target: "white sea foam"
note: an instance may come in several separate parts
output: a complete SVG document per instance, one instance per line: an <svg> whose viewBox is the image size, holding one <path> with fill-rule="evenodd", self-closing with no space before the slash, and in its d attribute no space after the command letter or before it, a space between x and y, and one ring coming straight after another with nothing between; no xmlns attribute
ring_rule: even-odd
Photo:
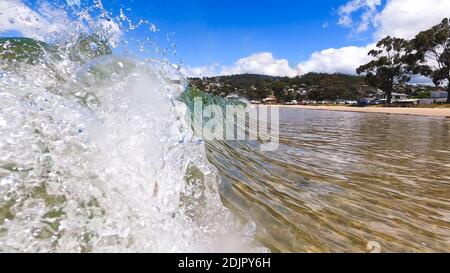
<svg viewBox="0 0 450 273"><path fill-rule="evenodd" d="M69 50L60 50L58 59L45 60L37 65L1 63L3 71L0 80L0 252L186 252L231 251L264 251L264 248L255 247L254 238L255 228L253 224L243 226L222 204L218 191L219 177L216 170L206 159L204 143L195 137L185 121L186 106L177 98L186 89L186 81L171 65L151 64L133 58L114 56L100 57L84 64L65 55Z"/></svg>

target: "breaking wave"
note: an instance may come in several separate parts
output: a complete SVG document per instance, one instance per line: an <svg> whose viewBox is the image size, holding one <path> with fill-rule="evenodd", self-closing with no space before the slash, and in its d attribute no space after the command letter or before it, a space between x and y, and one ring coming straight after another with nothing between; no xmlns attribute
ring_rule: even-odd
<svg viewBox="0 0 450 273"><path fill-rule="evenodd" d="M230 251L267 251L254 241L255 225L242 223L225 208L218 193L220 179L216 169L208 162L205 152L205 143L193 134L185 119L188 106L178 98L186 91L187 82L179 72L163 58L147 58L130 53L130 48L119 50L124 43L113 33L129 31L133 26L121 9L119 15L115 17L104 9L100 1L94 1L95 5L74 7L75 0L57 11L65 11L70 21L64 35L57 33L44 43L33 39L13 38L1 38L0 84L0 252L207 252ZM138 25L146 25L151 33L155 29L147 22L141 20Z"/></svg>

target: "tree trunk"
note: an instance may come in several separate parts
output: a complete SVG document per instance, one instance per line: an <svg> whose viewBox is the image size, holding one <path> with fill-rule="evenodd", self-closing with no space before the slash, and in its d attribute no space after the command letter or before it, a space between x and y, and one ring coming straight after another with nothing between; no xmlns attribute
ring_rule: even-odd
<svg viewBox="0 0 450 273"><path fill-rule="evenodd" d="M448 78L448 82L447 93L447 104L450 104L450 78Z"/></svg>
<svg viewBox="0 0 450 273"><path fill-rule="evenodd" d="M387 92L386 90L387 104L391 104L392 100L392 90L388 90Z"/></svg>

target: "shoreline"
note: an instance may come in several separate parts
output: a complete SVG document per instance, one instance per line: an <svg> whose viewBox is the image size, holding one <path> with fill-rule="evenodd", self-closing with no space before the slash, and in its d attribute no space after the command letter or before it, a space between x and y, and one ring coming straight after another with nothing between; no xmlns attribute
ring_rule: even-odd
<svg viewBox="0 0 450 273"><path fill-rule="evenodd" d="M393 114L402 115L425 116L442 117L446 117L450 118L450 108L414 108L392 107L360 107L338 106L317 106L295 105L276 105L281 108L315 110L336 111L347 112L370 113Z"/></svg>

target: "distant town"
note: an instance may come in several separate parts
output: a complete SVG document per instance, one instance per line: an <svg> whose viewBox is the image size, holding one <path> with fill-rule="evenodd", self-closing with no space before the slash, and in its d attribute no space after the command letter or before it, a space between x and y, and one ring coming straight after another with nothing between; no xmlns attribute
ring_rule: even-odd
<svg viewBox="0 0 450 273"><path fill-rule="evenodd" d="M191 87L228 99L235 99L244 98L255 104L285 104L290 105L301 104L305 105L316 104L374 105L385 104L386 98L383 91L367 84L365 77L341 74L308 73L300 77L291 78L249 74L203 78L190 78ZM392 103L398 105L422 105L443 104L447 102L448 93L444 88L428 85L419 85L405 84L395 88L397 89L392 94Z"/></svg>
<svg viewBox="0 0 450 273"><path fill-rule="evenodd" d="M369 51L368 55L372 57L371 61L358 67L355 72L360 76L340 74L331 74L311 73L294 78L284 77L274 77L248 74L197 79L190 79L192 87L230 99L244 97L256 104L346 104L363 106L370 105L398 105L402 106L423 105L450 104L450 76L449 72L450 62L449 54L450 50L450 18L444 18L441 22L427 30L421 31L411 40L388 36L378 41L375 48ZM415 85L409 84L412 78L425 75L435 85Z"/></svg>

